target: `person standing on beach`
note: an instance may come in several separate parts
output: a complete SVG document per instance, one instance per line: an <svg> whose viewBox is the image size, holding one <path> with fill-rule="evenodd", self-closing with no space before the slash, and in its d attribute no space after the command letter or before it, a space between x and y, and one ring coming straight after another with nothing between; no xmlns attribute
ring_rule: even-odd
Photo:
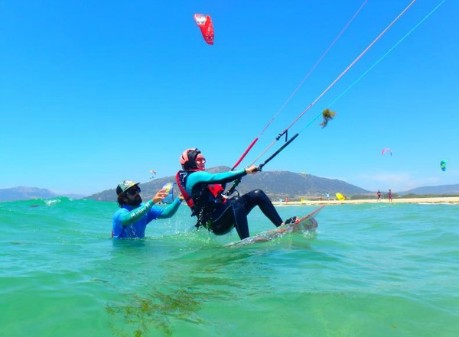
<svg viewBox="0 0 459 337"><path fill-rule="evenodd" d="M381 193L379 189L377 192L377 201L380 201L381 197Z"/></svg>
<svg viewBox="0 0 459 337"><path fill-rule="evenodd" d="M180 163L183 169L178 171L176 176L177 184L188 205L192 211L192 215L197 217L197 228L202 226L217 235L225 235L235 227L241 240L250 236L247 216L255 206L259 207L265 216L277 227L284 223L268 196L262 190L257 189L240 196L228 197L223 194L226 183L237 180L248 174L255 174L259 169L254 165L242 170L215 173L205 172L205 165L206 161L200 150L192 148L184 151L180 157ZM295 222L296 216L285 221L285 223Z"/></svg>
<svg viewBox="0 0 459 337"><path fill-rule="evenodd" d="M390 202L392 202L392 193L391 189L389 189L388 194L389 203Z"/></svg>
<svg viewBox="0 0 459 337"><path fill-rule="evenodd" d="M179 207L183 198L181 195L166 207L162 208L155 205L164 199L168 194L164 188L160 190L146 203L142 203L142 199L140 195L141 190L138 183L130 180L125 180L117 186L116 191L118 198L117 200L120 208L116 211L113 217L112 230L112 238L120 239L123 238L144 238L146 226L153 220L158 219L170 218L175 214Z"/></svg>

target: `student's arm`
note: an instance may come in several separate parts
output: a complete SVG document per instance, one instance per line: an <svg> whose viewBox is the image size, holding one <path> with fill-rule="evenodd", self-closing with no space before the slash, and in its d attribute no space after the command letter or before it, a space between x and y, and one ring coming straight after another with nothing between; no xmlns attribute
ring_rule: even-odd
<svg viewBox="0 0 459 337"><path fill-rule="evenodd" d="M220 173L212 173L201 171L195 172L189 175L186 188L188 193L190 193L194 185L198 183L209 183L207 184L217 183L224 184L230 182L247 175L245 168L241 170L224 172Z"/></svg>

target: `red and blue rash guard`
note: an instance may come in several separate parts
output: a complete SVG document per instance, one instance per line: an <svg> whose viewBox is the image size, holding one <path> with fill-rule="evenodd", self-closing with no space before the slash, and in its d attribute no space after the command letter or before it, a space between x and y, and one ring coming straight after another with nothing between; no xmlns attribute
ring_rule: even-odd
<svg viewBox="0 0 459 337"><path fill-rule="evenodd" d="M210 186L214 184L225 184L242 177L248 173L244 170L219 173L212 173L204 171L179 171L176 176L178 185L192 210L192 216L196 216L198 219L196 227L203 226L217 235L223 235L229 232L235 226L239 236L242 239L250 236L248 224L247 216L255 206L258 206L266 217L276 226L282 225L282 220L268 197L262 190L258 189L249 192L241 196L231 197L221 201L215 194L221 193L223 186Z"/></svg>
<svg viewBox="0 0 459 337"><path fill-rule="evenodd" d="M189 175L187 179L185 189L186 187L186 192L190 195L192 195L193 189L196 185L204 183L207 184L216 184L214 183L222 184L230 182L247 175L247 174L244 168L243 170L223 172L221 173L211 173L204 171L196 171Z"/></svg>
<svg viewBox="0 0 459 337"><path fill-rule="evenodd" d="M192 210L192 216L196 216L198 220L196 227L203 225L207 228L210 220L217 210L221 210L223 205L226 204L227 199L222 198L221 194L224 190L224 184L235 180L247 174L245 170L223 172L221 173L210 173L205 171L195 170L190 171L179 171L176 177L178 185L188 205Z"/></svg>
<svg viewBox="0 0 459 337"><path fill-rule="evenodd" d="M112 232L112 237L117 239L124 238L144 238L146 226L153 220L160 218L167 218L171 217L175 214L181 203L180 199L176 198L173 203L164 208L162 208L155 206L152 200L135 207L127 205L122 205L122 207L116 211L113 217Z"/></svg>

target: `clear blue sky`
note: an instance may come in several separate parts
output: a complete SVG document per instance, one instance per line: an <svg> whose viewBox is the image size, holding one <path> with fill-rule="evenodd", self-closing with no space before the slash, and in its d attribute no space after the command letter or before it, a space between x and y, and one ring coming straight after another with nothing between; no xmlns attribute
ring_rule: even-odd
<svg viewBox="0 0 459 337"><path fill-rule="evenodd" d="M47 188L58 193L90 194L115 187L123 178L149 182L151 168L157 171L157 177L174 175L179 167L178 158L183 149L197 146L206 155L208 167L234 164L254 138L260 135L260 139L241 166L247 166L330 85L411 1L391 0L369 1L265 132L261 133L364 1L360 0L264 0L153 1L141 0L119 1L28 1L6 0L0 2L0 188L27 186ZM286 170L339 179L366 189L402 191L421 186L459 183L459 51L458 0L418 0L394 26L290 129L289 134L300 133L299 137L266 166L264 170ZM205 44L193 19L193 13L211 14L215 29L215 45ZM325 107L336 111L336 118L323 130L317 117ZM280 140L257 163L262 162L281 145ZM390 147L394 155L380 155L384 147ZM447 160L447 171L440 171L440 160ZM440 3L439 9L424 19Z"/></svg>

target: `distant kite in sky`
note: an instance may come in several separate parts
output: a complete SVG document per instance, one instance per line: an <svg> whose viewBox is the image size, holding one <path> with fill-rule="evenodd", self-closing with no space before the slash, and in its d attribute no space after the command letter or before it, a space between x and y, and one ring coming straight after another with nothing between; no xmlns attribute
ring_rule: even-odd
<svg viewBox="0 0 459 337"><path fill-rule="evenodd" d="M442 160L440 163L440 167L442 171L446 171L446 161Z"/></svg>
<svg viewBox="0 0 459 337"><path fill-rule="evenodd" d="M153 180L154 179L156 175L156 171L152 169L152 170L149 171L151 175L150 180Z"/></svg>
<svg viewBox="0 0 459 337"><path fill-rule="evenodd" d="M392 157L392 150L389 148L383 148L381 154L383 155L387 154L386 153L391 155Z"/></svg>
<svg viewBox="0 0 459 337"><path fill-rule="evenodd" d="M202 35L206 43L210 45L213 45L214 41L214 29L212 21L210 16L208 15L198 14L194 14L194 19L196 23L200 29Z"/></svg>

